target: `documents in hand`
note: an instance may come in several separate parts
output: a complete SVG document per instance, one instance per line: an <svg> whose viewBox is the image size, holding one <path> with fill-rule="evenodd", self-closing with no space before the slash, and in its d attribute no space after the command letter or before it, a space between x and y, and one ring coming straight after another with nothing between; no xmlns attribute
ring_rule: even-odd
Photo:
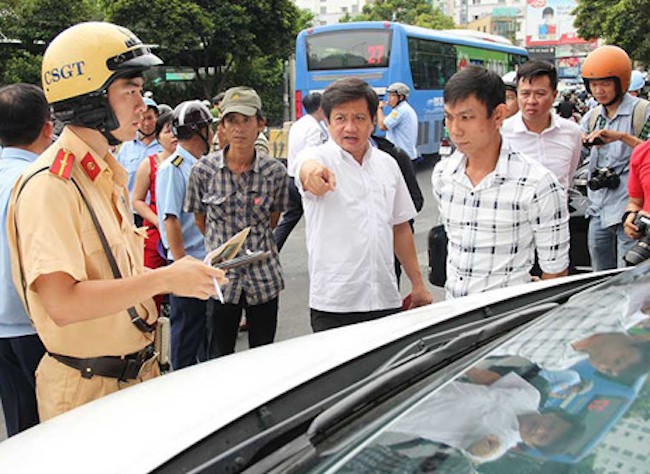
<svg viewBox="0 0 650 474"><path fill-rule="evenodd" d="M259 251L251 252L249 251L244 255L236 257L250 232L250 227L246 227L223 244L214 250L208 253L204 260L209 265L226 270L235 268L253 263L253 262L268 258L272 255L270 251ZM221 303L224 302L222 292L217 280L213 278L215 286L215 292Z"/></svg>
<svg viewBox="0 0 650 474"><path fill-rule="evenodd" d="M235 257L241 248L251 229L249 226L240 231L223 244L217 248L208 253L205 259L205 262L212 266L216 266L223 261L229 260Z"/></svg>

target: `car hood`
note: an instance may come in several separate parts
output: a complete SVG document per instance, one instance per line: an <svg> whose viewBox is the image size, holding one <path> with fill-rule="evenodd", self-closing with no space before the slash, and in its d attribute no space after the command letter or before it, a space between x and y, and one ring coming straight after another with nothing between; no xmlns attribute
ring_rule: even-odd
<svg viewBox="0 0 650 474"><path fill-rule="evenodd" d="M0 443L0 472L31 473L46 468L49 472L82 473L138 473L149 472L197 442L249 412L290 390L352 359L441 321L461 315L476 308L557 284L557 279L503 289L423 307L374 321L295 338L224 357L171 373L94 401L48 421ZM569 277L578 280L584 276Z"/></svg>

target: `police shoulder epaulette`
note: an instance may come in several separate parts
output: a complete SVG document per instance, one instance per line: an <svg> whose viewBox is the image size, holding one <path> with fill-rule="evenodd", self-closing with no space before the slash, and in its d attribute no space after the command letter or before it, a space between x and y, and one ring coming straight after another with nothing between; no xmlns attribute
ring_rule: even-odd
<svg viewBox="0 0 650 474"><path fill-rule="evenodd" d="M178 155L177 157L172 160L172 165L176 166L174 167L179 167L182 163L184 159L182 155Z"/></svg>
<svg viewBox="0 0 650 474"><path fill-rule="evenodd" d="M71 174L75 157L72 153L64 149L60 149L57 154L52 164L49 169L50 173L62 179L66 180L70 179Z"/></svg>

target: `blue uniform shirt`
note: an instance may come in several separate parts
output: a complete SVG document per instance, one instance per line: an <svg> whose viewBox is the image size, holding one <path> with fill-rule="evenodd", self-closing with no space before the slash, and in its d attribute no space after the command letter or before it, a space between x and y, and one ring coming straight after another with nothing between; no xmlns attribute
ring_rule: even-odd
<svg viewBox="0 0 650 474"><path fill-rule="evenodd" d="M31 152L17 148L7 147L0 151L0 204L2 212L2 229L0 233L0 338L16 337L35 334L35 330L31 323L20 298L18 291L13 283L6 225L7 219L7 211L13 187L23 172L39 156Z"/></svg>
<svg viewBox="0 0 650 474"><path fill-rule="evenodd" d="M162 151L162 147L155 138L148 146L138 137L134 140L124 142L121 147L117 156L117 161L128 171L128 177L127 186L130 198L132 195L136 173L138 167L143 159L151 155L156 154Z"/></svg>
<svg viewBox="0 0 650 474"><path fill-rule="evenodd" d="M610 167L620 176L620 185L615 189L604 188L597 190L588 189L589 206L586 213L587 216L599 216L603 227L608 227L621 223L621 218L626 208L628 200L628 190L627 183L629 175L629 160L633 149L620 140L605 145L592 147L590 151L589 177L591 176L596 168ZM591 115L601 109L601 114L596 121L595 128L601 128L619 131L634 135L633 118L634 108L639 99L626 93L613 118L607 118L605 109L595 108L590 111L583 118L580 126L584 134L590 133L589 125ZM644 120L647 121L650 113L649 107Z"/></svg>
<svg viewBox="0 0 650 474"><path fill-rule="evenodd" d="M198 160L179 144L175 153L159 165L156 178L156 202L158 217L160 224L159 228L163 244L169 249L164 223L165 215L172 215L179 219L181 225L183 241L186 254L202 260L206 256L204 237L196 226L193 213L182 211L191 168ZM173 261L172 251L168 249L168 259Z"/></svg>
<svg viewBox="0 0 650 474"><path fill-rule="evenodd" d="M402 101L384 118L384 125L387 127L386 138L398 147L404 150L412 160L416 160L418 156L416 148L418 132L418 121L416 112L406 101Z"/></svg>

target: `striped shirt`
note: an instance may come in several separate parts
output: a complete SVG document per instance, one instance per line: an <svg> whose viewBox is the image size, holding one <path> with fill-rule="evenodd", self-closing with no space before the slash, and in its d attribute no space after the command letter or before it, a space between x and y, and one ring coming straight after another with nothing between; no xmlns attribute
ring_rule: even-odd
<svg viewBox="0 0 650 474"><path fill-rule="evenodd" d="M229 284L222 291L226 303L238 304L243 292L249 305L261 304L275 298L284 287L284 282L277 248L274 242L271 226L271 213L284 211L288 204L288 179L285 168L278 160L257 155L250 169L237 177L226 165L222 151L218 151L202 159L194 165L190 174L184 207L187 212L206 214L206 248L208 252L218 247L242 229L251 226L251 231L239 254L246 249L272 251L272 257L249 265L228 271Z"/></svg>
<svg viewBox="0 0 650 474"><path fill-rule="evenodd" d="M466 159L462 153L457 153L437 164L432 175L433 192L438 201L440 215L449 239L448 245L446 294L449 299L498 288L529 282L536 249L542 270L546 273L560 273L568 267L569 238L568 221L569 217L564 190L552 173L534 160L514 152L504 139L495 170L474 187L465 173Z"/></svg>

